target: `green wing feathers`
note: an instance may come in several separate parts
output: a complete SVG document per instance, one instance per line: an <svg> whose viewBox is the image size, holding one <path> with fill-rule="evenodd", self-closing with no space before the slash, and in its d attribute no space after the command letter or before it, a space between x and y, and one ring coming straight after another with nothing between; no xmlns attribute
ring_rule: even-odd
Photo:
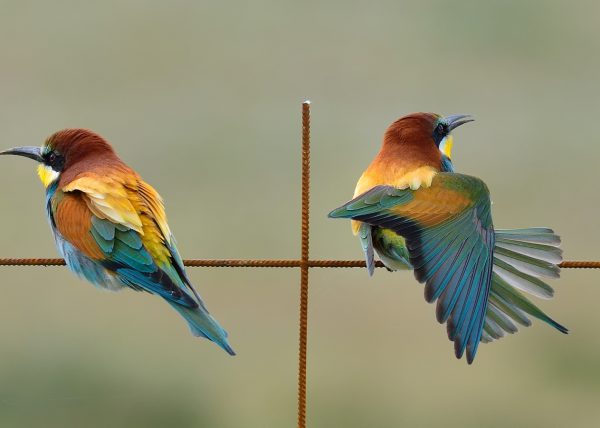
<svg viewBox="0 0 600 428"><path fill-rule="evenodd" d="M458 174L440 173L434 178L431 187L415 190L378 186L332 212L331 217L351 218L377 227L389 229L406 238L406 245L417 280L425 283L425 296L429 302L437 301L437 319L447 323L449 337L454 343L456 356L460 358L466 352L469 364L474 359L481 337L487 309L491 280L494 236L491 218L489 193L484 183L477 178Z"/></svg>
<svg viewBox="0 0 600 428"><path fill-rule="evenodd" d="M451 173L438 173L429 187L416 190L394 188L390 186L377 186L330 213L332 218L349 218L363 222L359 235L371 274L374 265L373 247L389 270L413 268L417 279L425 284L425 299L430 302L437 301L436 315L439 322L447 322L449 338L455 342L455 351L458 358L466 351L468 362L473 361L479 341L488 342L516 332L519 326L531 326L530 317L538 318L565 334L568 330L548 316L526 297L524 293L543 298L551 298L554 290L543 280L558 277L560 273L559 263L563 260L559 237L549 228L536 228L493 231L488 189L482 181L474 177Z"/></svg>
<svg viewBox="0 0 600 428"><path fill-rule="evenodd" d="M558 265L562 260L562 251L559 247L561 242L559 237L549 228L530 228L528 229L496 230L496 244L494 250L494 263L489 305L492 312L487 313L482 342L489 342L502 337L507 333L512 334L518 330L517 324L526 327L531 325L530 317L536 318L548 324L564 334L568 333L568 329L552 319L527 298L524 293L543 298L552 298L554 290L542 279L549 278L558 278L560 274L560 269ZM498 312L510 322L502 324L497 322Z"/></svg>

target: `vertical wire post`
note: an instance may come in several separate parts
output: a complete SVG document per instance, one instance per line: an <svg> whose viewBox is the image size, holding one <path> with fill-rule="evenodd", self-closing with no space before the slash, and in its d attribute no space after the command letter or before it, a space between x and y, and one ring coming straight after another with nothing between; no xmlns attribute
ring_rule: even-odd
<svg viewBox="0 0 600 428"><path fill-rule="evenodd" d="M306 428L306 404L307 343L308 321L308 287L309 265L309 206L310 184L310 101L306 100L302 105L302 204L301 227L300 293L299 350L298 393L298 428Z"/></svg>

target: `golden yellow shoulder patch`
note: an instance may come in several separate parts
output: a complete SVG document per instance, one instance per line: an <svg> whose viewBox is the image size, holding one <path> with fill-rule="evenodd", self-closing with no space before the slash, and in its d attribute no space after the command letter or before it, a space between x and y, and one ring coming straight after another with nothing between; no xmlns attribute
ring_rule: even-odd
<svg viewBox="0 0 600 428"><path fill-rule="evenodd" d="M428 166L424 166L408 172L389 184L390 185L399 189L405 189L409 188L412 190L416 190L422 187L426 189L430 187L433 179L438 172L435 168Z"/></svg>

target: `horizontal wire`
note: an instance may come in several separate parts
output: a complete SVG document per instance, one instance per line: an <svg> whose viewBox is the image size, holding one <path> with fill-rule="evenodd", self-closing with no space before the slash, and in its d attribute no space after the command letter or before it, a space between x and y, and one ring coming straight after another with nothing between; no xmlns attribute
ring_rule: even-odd
<svg viewBox="0 0 600 428"><path fill-rule="evenodd" d="M302 267L303 263L301 260L287 259L276 260L262 259L257 260L247 259L187 259L183 261L185 266L190 267L228 267L232 268L236 267L257 268L291 268ZM65 266L65 259L55 258L0 258L0 266ZM365 261L359 260L308 260L307 266L311 268L366 268ZM558 265L561 269L600 269L600 261L564 261ZM385 267L381 261L376 261L376 267Z"/></svg>

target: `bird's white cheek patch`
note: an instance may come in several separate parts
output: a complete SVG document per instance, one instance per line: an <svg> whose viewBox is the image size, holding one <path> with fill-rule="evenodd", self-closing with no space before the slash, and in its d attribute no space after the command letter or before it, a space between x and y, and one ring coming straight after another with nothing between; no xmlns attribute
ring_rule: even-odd
<svg viewBox="0 0 600 428"><path fill-rule="evenodd" d="M453 146L453 139L452 135L447 135L447 136L443 138L439 145L439 150L446 156L451 159L452 150Z"/></svg>
<svg viewBox="0 0 600 428"><path fill-rule="evenodd" d="M60 174L60 173L54 170L49 166L42 164L38 166L38 174L44 186L47 187L57 180Z"/></svg>

